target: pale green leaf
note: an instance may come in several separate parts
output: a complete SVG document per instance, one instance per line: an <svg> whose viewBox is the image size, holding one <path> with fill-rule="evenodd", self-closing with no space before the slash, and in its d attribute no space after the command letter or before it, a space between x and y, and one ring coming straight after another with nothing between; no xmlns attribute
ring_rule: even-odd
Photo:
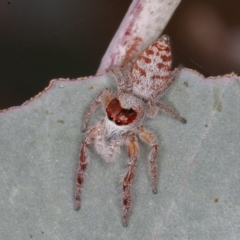
<svg viewBox="0 0 240 240"><path fill-rule="evenodd" d="M122 214L121 203L121 176L126 168L126 150L123 146L121 153L115 163L108 164L96 154L94 148L90 147L90 163L82 197L82 207L79 212L74 210L74 185L80 145L83 138L81 127L83 115L87 107L101 89L106 87L115 88L113 78L108 74L83 80L56 80L40 95L23 106L9 110L0 114L0 201L1 205L0 212L0 239L87 239L238 239L240 235L240 148L239 144L240 130L240 85L236 76L228 76L215 79L206 79L189 70L182 70L178 79L164 96L163 101L187 119L187 124L183 124L160 112L157 117L146 121L145 127L156 134L160 148L158 160L159 174L158 194L152 194L148 170L147 158L150 148L141 142L141 150L136 177L133 186L133 201L129 226L124 228L121 220ZM91 124L102 118L103 114L100 110L93 117Z"/></svg>

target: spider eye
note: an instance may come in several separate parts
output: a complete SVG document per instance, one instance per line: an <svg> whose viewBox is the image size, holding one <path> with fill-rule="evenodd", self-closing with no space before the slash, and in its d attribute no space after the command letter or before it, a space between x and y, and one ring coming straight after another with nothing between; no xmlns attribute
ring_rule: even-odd
<svg viewBox="0 0 240 240"><path fill-rule="evenodd" d="M116 125L122 125L120 120L116 120L118 121L115 121Z"/></svg>
<svg viewBox="0 0 240 240"><path fill-rule="evenodd" d="M136 112L131 108L130 110L129 108L129 115L132 116L136 116Z"/></svg>
<svg viewBox="0 0 240 240"><path fill-rule="evenodd" d="M108 118L111 122L113 120L113 116L112 115L108 115Z"/></svg>

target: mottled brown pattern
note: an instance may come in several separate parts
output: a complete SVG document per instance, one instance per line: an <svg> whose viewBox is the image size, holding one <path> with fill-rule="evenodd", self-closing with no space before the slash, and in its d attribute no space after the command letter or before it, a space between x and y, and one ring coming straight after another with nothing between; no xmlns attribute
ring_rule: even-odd
<svg viewBox="0 0 240 240"><path fill-rule="evenodd" d="M171 55L162 55L161 57L164 62L170 62L172 58L171 59Z"/></svg>
<svg viewBox="0 0 240 240"><path fill-rule="evenodd" d="M135 69L138 71L140 76L142 76L146 77L146 71L138 66L139 65L135 65Z"/></svg>
<svg viewBox="0 0 240 240"><path fill-rule="evenodd" d="M167 68L166 64L161 62L157 63L156 66L157 66L159 70ZM161 76L160 75L160 77L161 77Z"/></svg>
<svg viewBox="0 0 240 240"><path fill-rule="evenodd" d="M152 75L151 78L152 80L161 79L161 76L157 75Z"/></svg>
<svg viewBox="0 0 240 240"><path fill-rule="evenodd" d="M158 43L160 42L156 42L154 43L150 46L154 48L155 47L156 47L158 52L162 52L161 51L165 50L165 46L164 46L160 44Z"/></svg>
<svg viewBox="0 0 240 240"><path fill-rule="evenodd" d="M150 56L148 55L154 55L154 51L152 49L148 49L145 51L146 55Z"/></svg>
<svg viewBox="0 0 240 240"><path fill-rule="evenodd" d="M141 61L143 61L147 64L149 64L153 61L149 58L144 56L140 56L138 59Z"/></svg>

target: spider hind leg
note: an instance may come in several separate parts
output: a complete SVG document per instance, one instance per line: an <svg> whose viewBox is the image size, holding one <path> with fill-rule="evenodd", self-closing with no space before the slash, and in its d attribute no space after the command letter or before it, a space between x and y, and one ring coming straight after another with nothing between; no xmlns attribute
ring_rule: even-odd
<svg viewBox="0 0 240 240"><path fill-rule="evenodd" d="M130 214L131 200L132 200L131 193L131 185L135 175L136 169L136 165L139 154L139 147L137 142L135 136L132 136L128 142L127 149L128 147L128 153L129 157L128 162L128 169L123 179L123 197L122 201L123 209L123 225L125 228L128 224Z"/></svg>

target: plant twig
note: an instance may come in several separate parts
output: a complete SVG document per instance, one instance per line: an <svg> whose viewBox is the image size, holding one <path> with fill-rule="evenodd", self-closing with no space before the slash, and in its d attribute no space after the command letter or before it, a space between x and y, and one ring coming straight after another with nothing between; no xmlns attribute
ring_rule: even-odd
<svg viewBox="0 0 240 240"><path fill-rule="evenodd" d="M101 62L98 72L102 72L108 70L110 66L114 65L121 66L125 63L130 61L134 61L141 52L149 45L159 37L179 4L181 0L133 0L133 1L120 26L108 48Z"/></svg>

